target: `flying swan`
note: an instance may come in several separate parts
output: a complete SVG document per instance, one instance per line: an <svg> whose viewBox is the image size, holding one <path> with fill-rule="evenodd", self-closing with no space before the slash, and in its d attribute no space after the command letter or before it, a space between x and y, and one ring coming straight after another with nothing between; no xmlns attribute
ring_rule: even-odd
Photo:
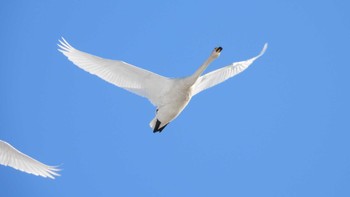
<svg viewBox="0 0 350 197"><path fill-rule="evenodd" d="M71 46L63 37L60 41L58 50L64 54L67 58L80 68L105 80L108 82L125 89L140 96L145 97L156 107L156 117L149 123L154 132L160 132L173 120L180 114L187 105L193 96L204 90L219 84L243 71L247 68L258 58L263 55L267 47L267 42L259 55L245 61L237 62L231 64L227 66L201 76L204 71L212 61L219 57L222 47L215 47L209 57L198 69L193 75L182 78L168 78L121 61L106 59L80 51Z"/></svg>
<svg viewBox="0 0 350 197"><path fill-rule="evenodd" d="M8 143L4 141L0 140L0 164L4 165L5 166L9 166L15 169L31 174L33 174L37 176L48 177L54 179L56 178L53 176L58 176L60 175L56 172L60 170L58 169L54 166L49 166L42 163L38 161L19 151Z"/></svg>

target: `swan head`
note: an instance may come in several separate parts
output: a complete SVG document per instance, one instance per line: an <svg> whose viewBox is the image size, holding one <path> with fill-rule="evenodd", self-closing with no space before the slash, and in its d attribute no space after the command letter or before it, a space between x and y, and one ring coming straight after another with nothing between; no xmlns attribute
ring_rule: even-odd
<svg viewBox="0 0 350 197"><path fill-rule="evenodd" d="M216 58L219 57L220 54L223 49L222 47L215 47L212 53L212 57Z"/></svg>

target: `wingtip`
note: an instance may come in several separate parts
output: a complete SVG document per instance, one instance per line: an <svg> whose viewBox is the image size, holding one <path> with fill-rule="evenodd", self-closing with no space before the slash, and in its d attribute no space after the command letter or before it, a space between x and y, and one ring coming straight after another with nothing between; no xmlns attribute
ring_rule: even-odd
<svg viewBox="0 0 350 197"><path fill-rule="evenodd" d="M268 43L267 41L264 45L264 49L267 49L268 45Z"/></svg>
<svg viewBox="0 0 350 197"><path fill-rule="evenodd" d="M62 170L56 167L58 166L47 166L49 167L44 174L45 175L41 174L39 175L42 176L46 178L56 179L54 178L61 176L61 175L57 172Z"/></svg>
<svg viewBox="0 0 350 197"><path fill-rule="evenodd" d="M62 35L60 39L57 40L60 42L62 42L67 43L67 42L63 36Z"/></svg>
<svg viewBox="0 0 350 197"><path fill-rule="evenodd" d="M266 42L263 47L262 51L260 52L259 57L263 55L267 49L268 47L268 43Z"/></svg>
<svg viewBox="0 0 350 197"><path fill-rule="evenodd" d="M62 38L58 40L59 43L57 44L59 48L58 50L63 53L66 52L68 52L74 49L64 38L65 37L60 37Z"/></svg>

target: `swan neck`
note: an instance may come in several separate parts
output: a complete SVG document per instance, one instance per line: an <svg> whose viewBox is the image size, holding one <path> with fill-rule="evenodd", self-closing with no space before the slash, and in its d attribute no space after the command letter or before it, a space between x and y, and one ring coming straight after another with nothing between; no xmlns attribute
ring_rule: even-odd
<svg viewBox="0 0 350 197"><path fill-rule="evenodd" d="M193 85L201 75L206 69L209 65L215 58L211 56L196 70L196 71L191 77L192 81L193 79Z"/></svg>

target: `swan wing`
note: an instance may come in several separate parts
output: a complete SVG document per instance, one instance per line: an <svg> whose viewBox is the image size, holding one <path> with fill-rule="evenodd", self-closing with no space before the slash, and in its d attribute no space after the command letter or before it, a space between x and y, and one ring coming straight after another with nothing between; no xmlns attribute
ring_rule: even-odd
<svg viewBox="0 0 350 197"><path fill-rule="evenodd" d="M56 178L53 176L58 176L60 175L56 172L60 170L53 166L49 166L42 163L30 157L19 151L8 143L4 141L0 140L0 164L11 167L18 170L39 176L52 178L52 179Z"/></svg>
<svg viewBox="0 0 350 197"><path fill-rule="evenodd" d="M233 63L230 65L216 70L206 74L200 77L194 85L192 90L192 94L193 96L204 90L214 86L221 83L230 78L240 73L246 69L257 59L264 54L266 50L268 45L266 43L263 48L259 55L245 61L237 62Z"/></svg>
<svg viewBox="0 0 350 197"><path fill-rule="evenodd" d="M60 44L58 46L60 47L59 51L63 53L71 61L80 68L103 79L108 82L127 90L140 96L145 97L149 99L153 105L157 105L160 101L159 100L159 93L170 81L170 79L132 65L122 61L105 59L100 57L89 54L78 50L73 47L63 38L59 40Z"/></svg>

